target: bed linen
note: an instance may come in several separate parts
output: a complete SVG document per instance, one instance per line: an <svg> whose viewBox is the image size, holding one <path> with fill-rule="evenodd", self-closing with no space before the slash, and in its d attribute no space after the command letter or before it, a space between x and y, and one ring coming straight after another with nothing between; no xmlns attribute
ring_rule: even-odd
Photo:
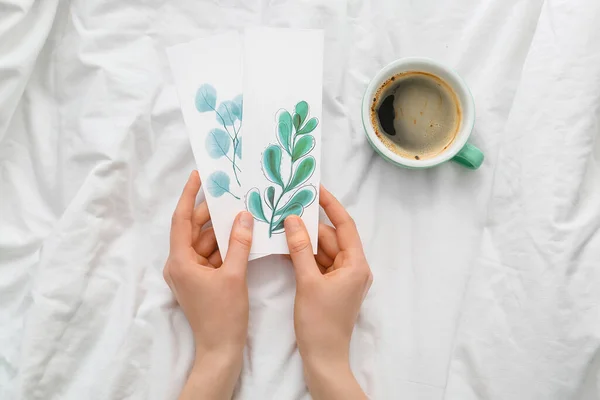
<svg viewBox="0 0 600 400"><path fill-rule="evenodd" d="M188 324L161 276L167 254L170 216L194 162L165 53L165 47L231 29L262 26L324 29L323 150L322 182L342 201L357 222L375 279L352 337L351 364L359 382L373 399L600 399L600 139L600 4L595 0L426 0L418 1L351 0L199 0L0 0L0 399L176 399L192 360L193 344ZM403 56L428 56L451 66L463 76L475 96L477 119L472 141L487 154L484 165L476 173L451 164L424 171L402 170L377 157L364 138L360 116L361 96L369 80L385 64ZM250 322L244 365L235 399L309 399L293 334L292 313L295 283L290 263L275 255L249 264Z"/></svg>

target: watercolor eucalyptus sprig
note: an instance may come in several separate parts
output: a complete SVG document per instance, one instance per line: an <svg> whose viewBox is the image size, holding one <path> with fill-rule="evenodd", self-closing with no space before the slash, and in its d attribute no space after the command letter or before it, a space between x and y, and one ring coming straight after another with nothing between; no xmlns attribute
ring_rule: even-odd
<svg viewBox="0 0 600 400"><path fill-rule="evenodd" d="M238 186L242 187L237 173L242 171L237 164L238 159L242 159L242 139L240 135L240 131L242 119L242 94L238 95L231 100L222 101L217 108L217 93L215 88L209 84L203 84L197 89L195 100L195 104L197 111L201 113L213 111L217 121L223 128L215 128L209 131L205 143L208 155L215 160L224 157L231 163L233 174ZM229 175L222 171L215 171L208 177L207 187L211 195L218 198L227 192L238 200L241 199L230 191L230 179Z"/></svg>
<svg viewBox="0 0 600 400"><path fill-rule="evenodd" d="M259 188L252 188L246 195L246 207L256 220L269 224L269 236L284 232L284 221L287 216L292 215L302 216L305 209L314 202L317 192L314 186L305 184L315 171L316 161L310 153L314 148L316 143L314 136L310 134L317 126L319 121L316 117L309 118L309 107L306 101L301 101L296 104L293 116L287 110L280 110L276 116L277 126L277 144L269 145L262 154L262 169L266 178L275 184L267 187L262 197ZM290 171L285 182L281 172L284 154L289 159Z"/></svg>

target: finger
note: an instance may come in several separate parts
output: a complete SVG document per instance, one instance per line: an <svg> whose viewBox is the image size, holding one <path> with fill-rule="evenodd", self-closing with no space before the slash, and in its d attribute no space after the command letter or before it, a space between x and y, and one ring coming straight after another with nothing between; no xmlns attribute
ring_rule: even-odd
<svg viewBox="0 0 600 400"><path fill-rule="evenodd" d="M336 229L336 234L338 239L338 243L341 250L353 248L362 248L362 243L354 222L354 221L339 201L326 189L321 184L320 197L320 204Z"/></svg>
<svg viewBox="0 0 600 400"><path fill-rule="evenodd" d="M210 216L208 208L206 201L201 202L194 210L192 223L193 227L193 232L192 236L194 242L197 240L204 225L210 220Z"/></svg>
<svg viewBox="0 0 600 400"><path fill-rule="evenodd" d="M327 267L326 267L322 265L317 261L317 265L321 274L321 275L325 275L327 272Z"/></svg>
<svg viewBox="0 0 600 400"><path fill-rule="evenodd" d="M208 258L217 248L217 241L213 226L200 232L199 236L197 240L194 245L195 251L201 256Z"/></svg>
<svg viewBox="0 0 600 400"><path fill-rule="evenodd" d="M315 260L309 235L301 218L294 215L290 215L285 219L284 224L285 232L291 259L294 266L297 281L310 276L315 276L319 270Z"/></svg>
<svg viewBox="0 0 600 400"><path fill-rule="evenodd" d="M208 262L209 263L207 258L196 253L194 253L195 255L195 261L197 265L206 266L208 266Z"/></svg>
<svg viewBox="0 0 600 400"><path fill-rule="evenodd" d="M218 268L223 264L220 252L219 250L218 250L214 252L208 257L208 261L213 267Z"/></svg>
<svg viewBox="0 0 600 400"><path fill-rule="evenodd" d="M317 254L315 257L317 263L326 268L328 268L333 265L334 261L334 259L329 256L322 248L320 244L319 244L317 252Z"/></svg>
<svg viewBox="0 0 600 400"><path fill-rule="evenodd" d="M171 252L180 253L190 248L192 244L192 221L195 199L200 187L200 179L197 171L194 170L190 175L182 193L172 217L170 240Z"/></svg>
<svg viewBox="0 0 600 400"><path fill-rule="evenodd" d="M336 231L334 228L328 225L320 223L318 231L318 238L319 248L321 248L329 258L334 259L340 251L337 238Z"/></svg>
<svg viewBox="0 0 600 400"><path fill-rule="evenodd" d="M233 225L230 237L229 246L224 263L224 267L240 272L245 272L247 265L252 242L252 232L254 220L252 216L249 212L243 211L237 215Z"/></svg>

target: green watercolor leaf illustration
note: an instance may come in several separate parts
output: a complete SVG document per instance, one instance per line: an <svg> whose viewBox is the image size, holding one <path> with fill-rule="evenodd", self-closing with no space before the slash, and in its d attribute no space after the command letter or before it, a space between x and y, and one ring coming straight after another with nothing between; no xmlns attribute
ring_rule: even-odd
<svg viewBox="0 0 600 400"><path fill-rule="evenodd" d="M206 185L208 191L211 196L216 197L220 197L226 192L230 193L229 189L230 185L230 179L228 175L222 171L215 171L209 176L208 181Z"/></svg>
<svg viewBox="0 0 600 400"><path fill-rule="evenodd" d="M293 124L296 131L296 133L299 129L301 124L301 118L299 114L295 113L294 113L292 118L293 120Z"/></svg>
<svg viewBox="0 0 600 400"><path fill-rule="evenodd" d="M295 109L296 114L299 116L299 122L297 127L295 128L297 129L303 124L306 119L308 115L309 109L308 103L305 101L301 101L296 104Z"/></svg>
<svg viewBox="0 0 600 400"><path fill-rule="evenodd" d="M277 223L274 224L273 233L280 233L284 228L284 222L287 217L291 215L296 215L301 217L304 211L304 207L298 203L293 203L286 207L282 211L281 216Z"/></svg>
<svg viewBox="0 0 600 400"><path fill-rule="evenodd" d="M205 144L208 153L211 158L216 159L220 158L227 155L229 151L231 142L229 135L224 131L222 129L214 128L209 133L206 138Z"/></svg>
<svg viewBox="0 0 600 400"><path fill-rule="evenodd" d="M306 134L311 132L317 127L318 123L318 119L314 117L313 116L297 133L299 135L301 135Z"/></svg>
<svg viewBox="0 0 600 400"><path fill-rule="evenodd" d="M291 134L291 127L283 123L279 123L278 126L278 140L281 145L282 148L289 154L290 150L289 149L289 142Z"/></svg>
<svg viewBox="0 0 600 400"><path fill-rule="evenodd" d="M288 204L300 204L303 208L307 208L311 204L313 203L316 198L316 188L311 185L309 185L298 190L294 193L286 204L281 208L275 212L276 217L277 216L282 214L286 208Z"/></svg>
<svg viewBox="0 0 600 400"><path fill-rule="evenodd" d="M273 186L269 186L265 191L265 201L268 207L272 210L274 207L274 203L275 189Z"/></svg>
<svg viewBox="0 0 600 400"><path fill-rule="evenodd" d="M243 97L241 93L240 95L238 95L232 99L232 103L234 104L234 113L238 120L242 121L243 105Z"/></svg>
<svg viewBox="0 0 600 400"><path fill-rule="evenodd" d="M217 113L216 117L217 121L221 123L226 126L232 126L237 118L236 113L235 113L237 109L239 113L239 108L231 101L224 101L220 103L216 111Z"/></svg>
<svg viewBox="0 0 600 400"><path fill-rule="evenodd" d="M248 192L247 201L247 207L258 220L268 222L268 237L285 231L284 224L285 218L291 215L302 216L305 209L315 202L317 195L317 188L306 184L316 170L316 158L310 155L316 145L316 138L312 135L308 135L319 125L319 121L316 117L310 118L309 107L307 101L300 101L295 105L293 113L281 108L275 116L277 144L269 145L262 154L262 167L263 173L267 179L275 184L267 186L260 197L260 189L253 189ZM290 175L286 174L284 181L281 170L283 168L282 161L286 169L291 168ZM237 143L234 137L234 155L237 155ZM263 207L270 211L268 221L264 212ZM285 154L289 155L289 159L281 160ZM282 189L278 192L275 185L279 185Z"/></svg>
<svg viewBox="0 0 600 400"><path fill-rule="evenodd" d="M289 154L291 153L290 146L291 137L292 131L292 118L288 111L284 110L279 113L278 118L278 140L281 145L285 151Z"/></svg>
<svg viewBox="0 0 600 400"><path fill-rule="evenodd" d="M195 104L197 111L201 112L205 112L209 111L214 110L216 103L217 94L215 88L209 84L203 84L197 89L195 100Z"/></svg>
<svg viewBox="0 0 600 400"><path fill-rule="evenodd" d="M284 221L279 221L279 222L273 229L271 233L273 234L277 234L285 232L284 231Z"/></svg>
<svg viewBox="0 0 600 400"><path fill-rule="evenodd" d="M246 197L246 208L254 217L256 219L263 222L268 222L264 214L260 193L258 188L252 188L248 193Z"/></svg>
<svg viewBox="0 0 600 400"><path fill-rule="evenodd" d="M235 152L236 156L240 159L242 159L242 137L239 137L237 140L237 146L235 150Z"/></svg>
<svg viewBox="0 0 600 400"><path fill-rule="evenodd" d="M300 138L296 143L293 150L292 157L292 161L294 162L298 160L310 152L315 146L315 138L311 135L307 135Z"/></svg>
<svg viewBox="0 0 600 400"><path fill-rule="evenodd" d="M275 145L270 145L264 152L262 157L263 165L263 170L266 176L271 182L275 183L283 188L284 186L281 175L280 169L282 153L280 147Z"/></svg>
<svg viewBox="0 0 600 400"><path fill-rule="evenodd" d="M314 157L310 156L305 158L299 163L294 172L292 178L289 183L285 190L288 191L293 189L301 185L309 179L312 175L315 169L316 162Z"/></svg>

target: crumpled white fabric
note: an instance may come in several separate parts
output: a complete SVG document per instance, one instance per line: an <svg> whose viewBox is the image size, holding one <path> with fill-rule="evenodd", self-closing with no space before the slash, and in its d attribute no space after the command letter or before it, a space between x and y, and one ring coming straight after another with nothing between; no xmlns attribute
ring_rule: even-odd
<svg viewBox="0 0 600 400"><path fill-rule="evenodd" d="M529 51L522 68L521 77L502 136L488 214L484 227L480 252L476 259L462 309L462 314L450 370L446 398L475 399L600 399L600 29L600 3L583 1L547 2L543 5Z"/></svg>
<svg viewBox="0 0 600 400"><path fill-rule="evenodd" d="M375 399L600 399L599 377L600 228L600 45L600 4L595 0L551 0L278 1L116 0L0 0L0 399L176 399L192 361L193 345L188 324L160 276L168 251L169 219L183 184L194 164L164 49L171 45L230 29L257 25L325 29L322 179L355 216L375 278L357 324L352 343L352 367L363 388ZM486 163L476 173L451 164L425 171L401 170L383 161L371 150L363 135L359 112L362 94L370 78L385 64L402 56L428 56L450 65L466 79L476 99L477 120L472 142L486 152ZM288 260L273 256L249 264L251 316L244 366L236 399L310 399L302 378L302 365L295 346L292 319L295 280Z"/></svg>

